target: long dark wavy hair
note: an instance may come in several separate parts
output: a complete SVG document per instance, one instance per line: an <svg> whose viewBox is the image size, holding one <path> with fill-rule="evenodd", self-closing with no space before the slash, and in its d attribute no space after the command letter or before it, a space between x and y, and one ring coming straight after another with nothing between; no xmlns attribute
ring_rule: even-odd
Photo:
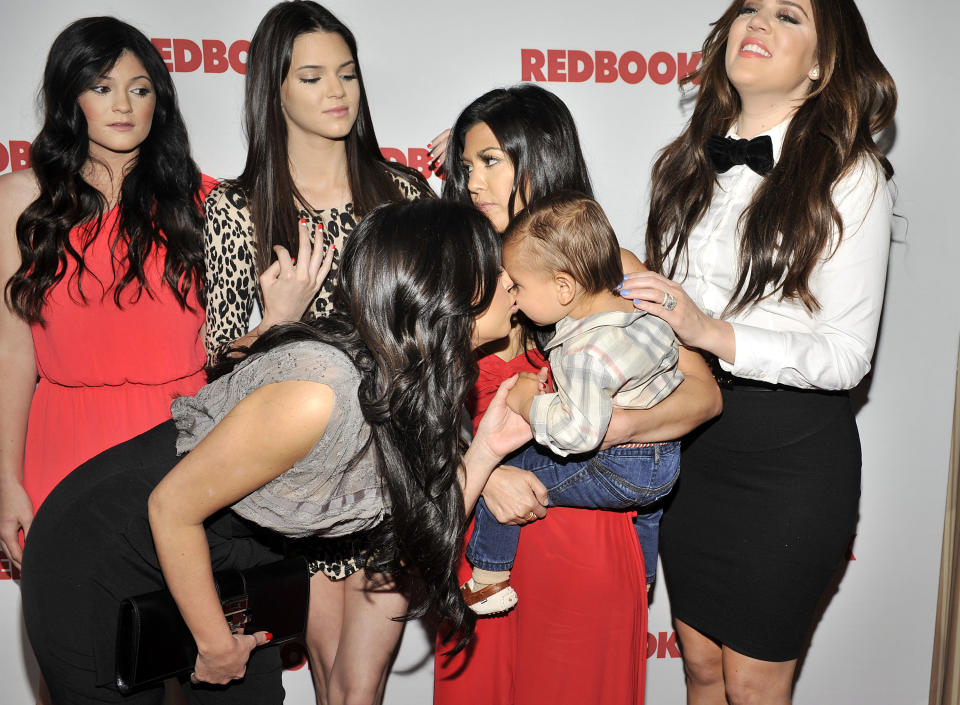
<svg viewBox="0 0 960 705"><path fill-rule="evenodd" d="M458 480L463 449L460 436L460 412L479 374L471 341L475 318L491 305L501 269L501 242L486 217L472 207L433 199L384 205L369 212L346 243L335 295L336 313L309 323L294 323L271 328L247 350L252 355L295 340L318 340L346 352L360 373L359 402L371 430L379 466L391 504L390 518L378 533L372 571L389 573L396 579L412 578L425 589L415 592L406 618L420 617L433 607L466 640L472 632L476 617L461 600L456 571L466 524L462 492ZM238 362L228 358L211 376L220 375Z"/></svg>
<svg viewBox="0 0 960 705"><path fill-rule="evenodd" d="M190 156L187 134L169 72L157 50L139 30L112 17L91 17L75 21L60 33L50 49L44 73L42 93L45 121L32 146L31 159L40 194L17 219L16 230L22 264L6 285L5 296L15 312L28 321L41 322L46 293L66 275L68 257L76 261L76 288L83 299L81 281L85 270L84 255L100 227L108 205L103 195L80 176L90 158L87 121L76 99L110 70L124 51L135 55L147 70L157 100L151 128L123 179L118 205L119 213L117 231L111 235L111 250L126 251L122 272L118 272L112 297L119 307L121 293L131 284L152 297L144 269L153 252L165 249L163 284L171 289L182 307L188 307L191 290L203 304L203 222L200 172ZM79 250L70 243L70 229L87 223L87 233Z"/></svg>
<svg viewBox="0 0 960 705"><path fill-rule="evenodd" d="M461 161L467 131L475 125L485 122L511 160L514 170L514 178L508 207L511 223L518 197L523 206L549 196L560 190L575 191L593 199L593 190L573 116L563 101L553 93L533 84L518 84L510 87L494 89L477 98L462 111L451 130L444 168L447 176L442 193L442 198L469 204L473 204L468 187L469 176ZM533 342L549 339L549 329L540 330L520 312L518 317L524 332L522 343L525 349Z"/></svg>
<svg viewBox="0 0 960 705"><path fill-rule="evenodd" d="M294 204L308 205L307 200L299 193L290 174L286 123L281 104L281 85L289 73L294 39L303 34L313 32L330 32L338 34L347 45L354 60L360 96L356 121L345 139L349 185L355 213L358 219L379 204L403 200L404 196L390 174L400 174L424 196L433 193L423 177L417 170L387 160L382 156L375 133L366 94L354 35L343 23L322 6L309 0L292 0L277 4L268 11L258 26L249 47L245 84L245 125L248 141L247 157L244 169L235 182L247 195L253 220L258 272L263 272L271 263L273 245L279 244L296 253L298 245L298 214Z"/></svg>
<svg viewBox="0 0 960 705"><path fill-rule="evenodd" d="M892 123L897 101L896 85L872 48L865 25L853 0L811 0L818 43L816 54L821 74L789 123L779 161L765 179L740 219L741 230L737 285L724 313L730 316L769 296L798 300L811 312L819 311L819 303L809 288L809 279L818 261L835 249L843 235L843 223L831 196L834 185L864 159L874 159L889 180L894 168L874 141L874 136ZM742 103L724 68L728 34L744 3L736 0L713 26L702 47L702 67L684 81L701 80L693 114L684 132L661 152L653 168L651 204L646 233L646 252L650 268L673 277L681 257L686 257L689 234L709 208L717 176L703 147L711 134L724 134L738 118ZM670 254L674 259L669 271L663 271Z"/></svg>

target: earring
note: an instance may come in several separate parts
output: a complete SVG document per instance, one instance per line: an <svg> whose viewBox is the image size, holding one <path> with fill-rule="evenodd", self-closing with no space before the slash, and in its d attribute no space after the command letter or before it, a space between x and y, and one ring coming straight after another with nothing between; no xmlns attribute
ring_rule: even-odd
<svg viewBox="0 0 960 705"><path fill-rule="evenodd" d="M819 77L819 68L813 68L810 72L809 76L811 80L817 80Z"/></svg>

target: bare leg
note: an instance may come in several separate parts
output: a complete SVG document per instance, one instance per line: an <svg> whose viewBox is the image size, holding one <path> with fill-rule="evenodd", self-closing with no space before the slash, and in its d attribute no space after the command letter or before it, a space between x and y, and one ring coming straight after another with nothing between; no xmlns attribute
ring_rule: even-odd
<svg viewBox="0 0 960 705"><path fill-rule="evenodd" d="M346 580L338 581L330 580L322 571L311 577L308 621L305 641L307 649L318 705L328 705L327 692L330 675L336 656L341 634L346 591Z"/></svg>
<svg viewBox="0 0 960 705"><path fill-rule="evenodd" d="M792 700L791 693L797 661L771 662L754 659L734 651L727 647L723 647L723 676L728 702L732 705L790 705Z"/></svg>
<svg viewBox="0 0 960 705"><path fill-rule="evenodd" d="M381 701L386 681L389 664L403 630L403 623L392 620L404 614L408 604L405 596L393 591L387 577L380 577L379 584L369 582L361 571L346 578L346 592L341 632L335 661L328 682L328 705L375 705Z"/></svg>
<svg viewBox="0 0 960 705"><path fill-rule="evenodd" d="M724 664L723 657L725 652L720 644L680 620L673 620L682 651L687 693L687 705L728 705L724 685Z"/></svg>

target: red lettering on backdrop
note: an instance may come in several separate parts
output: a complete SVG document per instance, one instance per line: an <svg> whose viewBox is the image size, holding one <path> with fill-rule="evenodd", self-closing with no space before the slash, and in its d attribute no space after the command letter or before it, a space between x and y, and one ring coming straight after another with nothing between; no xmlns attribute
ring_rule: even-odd
<svg viewBox="0 0 960 705"><path fill-rule="evenodd" d="M648 632L647 637L647 644L646 657L649 659L655 655L659 659L668 658L680 658L680 654L677 642L677 637L675 632L661 632L656 636Z"/></svg>
<svg viewBox="0 0 960 705"><path fill-rule="evenodd" d="M229 67L229 61L227 55L227 48L224 42L217 40L204 39L202 43L203 64L205 73L221 73L226 72Z"/></svg>
<svg viewBox="0 0 960 705"><path fill-rule="evenodd" d="M418 170L422 174L424 178L428 179L431 175L435 175L439 178L444 179L446 175L433 171L430 167L431 158L429 153L426 149L418 147L409 148L406 152L396 148L390 147L382 147L381 152L382 156L389 161L394 161Z"/></svg>
<svg viewBox="0 0 960 705"><path fill-rule="evenodd" d="M640 83L645 76L646 72L646 62L643 56L638 52L632 51L628 51L621 56L617 67L621 78L626 82L632 84Z"/></svg>
<svg viewBox="0 0 960 705"><path fill-rule="evenodd" d="M589 79L593 73L594 67L594 63L590 54L584 51L576 50L572 50L568 52L567 59L568 64L567 71L568 81L573 82L583 82Z"/></svg>
<svg viewBox="0 0 960 705"><path fill-rule="evenodd" d="M170 38L152 38L151 41L160 54L166 65L169 71L173 71L172 62L172 43Z"/></svg>
<svg viewBox="0 0 960 705"><path fill-rule="evenodd" d="M547 50L548 81L553 82L566 82L566 52L562 50Z"/></svg>
<svg viewBox="0 0 960 705"><path fill-rule="evenodd" d="M541 82L584 82L593 77L596 83L612 83L619 79L630 84L638 84L647 77L660 86L681 80L696 71L701 58L701 52L681 52L674 54L664 51L656 51L648 58L636 51L627 51L618 56L615 52L604 50L595 50L592 56L584 50L564 50L550 49L545 52L537 49L521 49L521 80Z"/></svg>
<svg viewBox="0 0 960 705"><path fill-rule="evenodd" d="M178 72L193 72L201 66L203 59L201 48L194 42L188 39L173 39L174 70Z"/></svg>
<svg viewBox="0 0 960 705"><path fill-rule="evenodd" d="M25 141L13 140L9 142L10 166L12 171L17 171L30 168L31 164L30 155L31 142Z"/></svg>
<svg viewBox="0 0 960 705"><path fill-rule="evenodd" d="M595 51L596 75L596 83L611 83L617 80L617 71L616 66L617 58L615 53L611 51Z"/></svg>
<svg viewBox="0 0 960 705"><path fill-rule="evenodd" d="M5 145L0 142L0 172L3 172L9 166L12 172L30 168L31 164L30 155L31 142L20 140L11 140Z"/></svg>
<svg viewBox="0 0 960 705"><path fill-rule="evenodd" d="M169 71L174 72L192 72L198 70L202 64L204 73L225 73L228 67L242 76L246 71L246 63L249 41L244 39L235 41L228 47L223 41L214 39L203 39L199 45L195 40L181 38L154 38L150 40L161 55Z"/></svg>
<svg viewBox="0 0 960 705"><path fill-rule="evenodd" d="M677 64L673 56L665 52L660 51L652 55L648 62L648 72L652 80L659 85L665 85L673 80L676 75Z"/></svg>
<svg viewBox="0 0 960 705"><path fill-rule="evenodd" d="M246 73L246 66L247 54L251 43L247 40L237 40L231 44L229 51L229 62L234 71L242 75Z"/></svg>
<svg viewBox="0 0 960 705"><path fill-rule="evenodd" d="M540 82L547 81L542 70L545 59L543 52L532 49L521 49L521 81L536 81Z"/></svg>

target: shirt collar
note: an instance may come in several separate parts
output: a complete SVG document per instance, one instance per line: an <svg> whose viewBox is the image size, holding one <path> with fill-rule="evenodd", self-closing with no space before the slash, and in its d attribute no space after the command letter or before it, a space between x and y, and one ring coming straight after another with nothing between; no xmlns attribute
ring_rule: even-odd
<svg viewBox="0 0 960 705"><path fill-rule="evenodd" d="M550 350L566 342L575 337L599 327L608 327L612 326L627 327L637 319L648 314L642 311L629 312L611 311L593 314L580 319L569 317L560 320L556 325L556 331L554 337L544 346L546 350Z"/></svg>

